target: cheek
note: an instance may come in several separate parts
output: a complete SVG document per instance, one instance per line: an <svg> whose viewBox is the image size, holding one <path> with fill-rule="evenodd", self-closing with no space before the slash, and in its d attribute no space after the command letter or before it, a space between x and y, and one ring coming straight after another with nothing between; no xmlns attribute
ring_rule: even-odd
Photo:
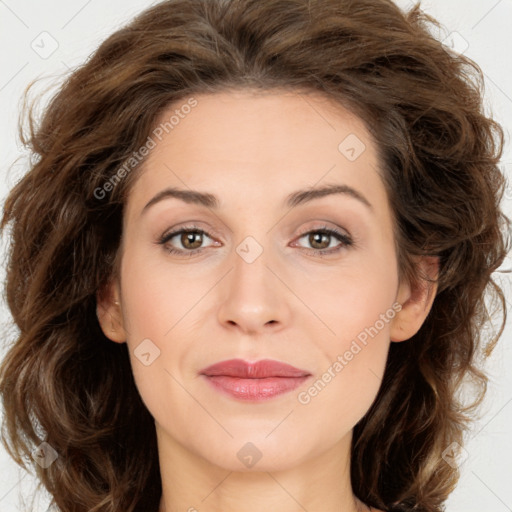
<svg viewBox="0 0 512 512"><path fill-rule="evenodd" d="M158 410L166 406L159 398L166 387L171 387L172 378L168 371L174 372L167 362L178 357L179 345L166 343L171 337L173 327L185 313L183 310L184 298L187 294L177 288L164 272L165 268L148 262L146 256L135 249L124 251L121 267L121 289L123 308L123 322L127 337L127 343L134 379L142 399L153 415L164 413Z"/></svg>
<svg viewBox="0 0 512 512"><path fill-rule="evenodd" d="M165 340L173 328L187 313L198 299L197 295L203 289L196 283L183 281L178 272L163 261L142 251L133 250L125 253L122 262L122 291L126 326L132 343L136 343L139 338L152 337L158 340Z"/></svg>
<svg viewBox="0 0 512 512"><path fill-rule="evenodd" d="M392 321L395 316L397 277L392 265L382 266L377 262L361 259L357 267L354 265L345 267L315 279L315 287L300 292L305 296L314 315L309 315L310 332L314 321L319 334L314 337L321 345L330 361L334 361L339 354L351 349L355 342L365 349L365 356L370 357L373 352L381 353L379 346L389 340L389 333ZM301 285L298 281L296 289Z"/></svg>
<svg viewBox="0 0 512 512"><path fill-rule="evenodd" d="M341 437L356 425L369 409L378 393L384 372L390 343L389 334L389 322L395 310L378 307L373 303L373 310L365 309L364 314L353 311L352 316L348 309L340 316L337 324L339 335L331 340L318 340L325 362L308 387L296 395L302 417L308 418L306 425L312 432L321 431L329 434L333 442L337 436ZM380 317L380 311L384 311L384 316ZM390 312L386 317L385 310Z"/></svg>
<svg viewBox="0 0 512 512"><path fill-rule="evenodd" d="M311 385L298 396L298 401L311 418L320 417L335 431L342 432L354 426L368 410L377 394L385 368L390 342L390 326L397 313L396 295L397 275L391 270L393 266L366 265L361 261L361 266L324 281L318 293L309 293L309 304L322 320L322 325L313 317L307 328L322 354L323 367L317 368L318 373Z"/></svg>

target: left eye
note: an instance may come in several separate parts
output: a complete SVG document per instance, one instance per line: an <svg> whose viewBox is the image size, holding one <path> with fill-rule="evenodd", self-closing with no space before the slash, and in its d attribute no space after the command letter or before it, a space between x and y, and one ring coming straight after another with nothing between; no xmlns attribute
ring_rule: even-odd
<svg viewBox="0 0 512 512"><path fill-rule="evenodd" d="M353 243L351 238L347 235L337 231L338 230L327 228L323 228L321 229L313 230L303 234L299 238L299 240L306 237L308 242L313 246L313 250L317 251L321 253L328 252L336 252L344 246L349 246ZM330 242L335 241L332 239L337 239L340 245L337 247L335 246L330 248ZM327 246L325 244L327 240ZM327 250L329 249L335 249L333 250ZM319 245L323 247L318 247Z"/></svg>
<svg viewBox="0 0 512 512"><path fill-rule="evenodd" d="M315 250L322 252L329 248L333 248L330 242L334 242L336 240L343 245L351 245L352 242L349 237L335 230L327 229L322 229L320 230L310 231L301 236L299 240L307 237L307 241L313 248Z"/></svg>

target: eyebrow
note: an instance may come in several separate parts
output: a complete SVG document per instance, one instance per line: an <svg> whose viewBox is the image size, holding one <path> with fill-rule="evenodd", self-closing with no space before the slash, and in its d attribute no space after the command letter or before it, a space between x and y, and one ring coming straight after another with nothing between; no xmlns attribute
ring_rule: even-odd
<svg viewBox="0 0 512 512"><path fill-rule="evenodd" d="M295 191L287 196L285 200L285 205L290 208L309 202L313 200L331 195L340 194L346 195L359 201L373 211L373 207L369 201L357 190L347 185L339 184L334 184L321 187ZM143 208L141 215L147 211L153 205L163 200L171 198L175 198L187 203L200 205L213 209L218 209L220 205L220 201L214 194L192 190L188 190L171 187L163 190L156 194Z"/></svg>

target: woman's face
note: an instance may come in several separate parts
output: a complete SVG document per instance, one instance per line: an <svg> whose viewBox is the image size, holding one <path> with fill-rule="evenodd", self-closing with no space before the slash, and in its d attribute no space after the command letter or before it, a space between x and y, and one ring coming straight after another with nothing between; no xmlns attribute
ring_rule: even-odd
<svg viewBox="0 0 512 512"><path fill-rule="evenodd" d="M375 146L361 121L320 96L276 92L260 95L244 92L227 92L196 96L192 109L174 105L164 113L151 138L153 148L130 192L125 211L119 286L114 291L119 301L122 329L109 337L128 344L135 382L143 400L155 420L159 443L183 449L225 469L241 471L254 467L262 471L289 468L348 442L353 426L364 416L378 392L391 339L399 341L413 334L399 311L411 292L407 286L399 286L392 228L392 214L379 170ZM252 362L268 359L297 367L306 377L280 377L237 380L224 368L221 378L201 374L206 367L232 358ZM190 193L208 194L209 202L201 202ZM338 187L338 193L318 193L328 187ZM191 233L170 235L184 228ZM323 232L327 229L337 231L339 236ZM172 189L183 191L182 199Z"/></svg>

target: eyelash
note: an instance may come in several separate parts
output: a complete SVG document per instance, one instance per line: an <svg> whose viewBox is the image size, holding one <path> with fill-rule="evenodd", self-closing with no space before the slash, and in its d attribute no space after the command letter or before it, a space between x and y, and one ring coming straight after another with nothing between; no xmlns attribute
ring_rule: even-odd
<svg viewBox="0 0 512 512"><path fill-rule="evenodd" d="M341 243L340 247L328 249L305 249L306 251L315 253L314 255L322 257L337 253L343 249L354 245L354 241L350 236L335 229L324 226L313 230L306 231L297 237L300 239L307 235L315 233L320 233L332 236L338 239ZM199 248L185 251L173 248L166 245L169 241L177 235L184 233L200 233L210 238L209 234L205 231L196 226L192 225L180 229L163 235L160 238L157 243L164 246L167 253L188 257L200 252L206 248Z"/></svg>

